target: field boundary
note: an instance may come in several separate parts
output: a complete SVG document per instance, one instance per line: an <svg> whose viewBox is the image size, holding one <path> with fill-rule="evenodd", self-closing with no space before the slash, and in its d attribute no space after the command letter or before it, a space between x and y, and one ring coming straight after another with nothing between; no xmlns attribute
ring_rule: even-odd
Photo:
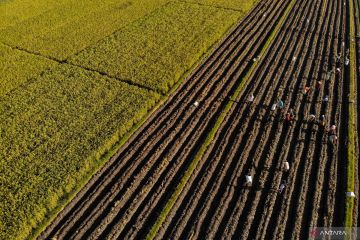
<svg viewBox="0 0 360 240"><path fill-rule="evenodd" d="M118 78L118 77L110 75L107 73L79 65L69 62L66 60L61 60L51 57L43 55L39 53L33 52L24 48L23 48L16 46L12 46L6 43L2 42L1 43L1 44L6 46L12 49L12 50L16 50L21 51L28 54L39 57L44 58L48 60L56 62L59 64L67 65L77 67L82 69L88 71L100 74L102 76L110 78L114 80L119 81L128 85L144 89L149 91L154 92L160 95L165 95L161 93L161 92L151 88L131 81L132 80Z"/></svg>
<svg viewBox="0 0 360 240"><path fill-rule="evenodd" d="M176 0L172 1L169 1L156 8L152 11L140 18L128 24L131 24L145 18L152 13L158 11L172 2L177 3L192 4L207 7L220 9L228 11L233 11L241 13L241 16L232 24L229 27L226 31L224 31L223 35L212 44L209 47L197 61L191 66L187 69L184 69L184 73L179 77L178 81L171 87L167 93L164 93L160 90L151 88L138 83L133 82L129 79L125 79L114 76L108 73L80 65L70 62L69 58L78 54L88 48L97 44L102 40L113 35L117 32L126 27L126 26L121 27L117 29L110 34L105 36L96 42L80 50L68 57L64 59L59 59L55 57L44 55L40 53L29 50L20 46L14 46L2 41L0 43L3 45L15 50L21 51L29 54L47 59L56 62L60 64L66 64L81 68L88 71L95 72L103 76L105 76L124 83L158 93L162 96L167 97L171 95L180 86L182 82L186 80L190 73L194 71L198 65L201 66L206 58L212 54L220 44L236 26L238 26L241 19L245 17L259 2L258 0L248 12L230 8L220 7L212 5L202 4L180 0Z"/></svg>
<svg viewBox="0 0 360 240"><path fill-rule="evenodd" d="M355 42L352 40L355 36L355 26L354 5L354 1L350 0L349 3L350 41L350 69L349 96L348 109L349 113L348 136L348 148L347 152L348 156L347 163L347 192L355 192L355 185L354 174L355 161L357 160L356 151L356 122L356 92L355 88L356 80L356 67ZM346 201L345 220L345 227L352 227L353 223L353 219L354 197L347 197Z"/></svg>
<svg viewBox="0 0 360 240"><path fill-rule="evenodd" d="M152 227L146 237L147 240L151 240L154 239L163 222L166 218L172 207L180 195L182 191L201 158L204 154L221 125L225 119L226 116L235 102L236 98L240 95L243 88L259 63L260 62L255 62L250 68L244 77L240 80L241 82L235 91L235 92L230 98L224 109L219 116L210 132L207 135L204 142L200 147L197 153L190 164L184 175L181 179L178 185L173 193L162 210L157 220ZM287 7L283 15L279 21L275 28L271 33L268 39L262 48L259 55L262 56L267 52L272 41L276 36L290 12L296 1L292 0Z"/></svg>
<svg viewBox="0 0 360 240"><path fill-rule="evenodd" d="M101 41L104 39L113 35L127 26L141 19L146 17L161 8L167 5L174 0L167 0L166 2L162 3L140 17L129 22L125 25L124 26L120 26L108 34L101 36L101 38L80 49L79 49L73 53L66 56L60 59L58 58L46 55L42 55L42 56L56 59L58 61L65 61L69 59L70 57L78 54L86 49L91 46L96 45ZM40 15L36 15L29 17L29 18L17 23L18 24L19 24L30 19L32 19L39 16ZM13 28L14 26L15 25L11 25L3 28L0 28L0 31L9 28ZM47 10L47 11L55 9L55 7L53 7ZM30 50L26 49L24 50L28 51ZM37 53L35 54L39 54L41 53Z"/></svg>
<svg viewBox="0 0 360 240"><path fill-rule="evenodd" d="M177 0L177 2L180 2L188 4L192 4L196 5L201 6L211 7L224 10L227 10L239 12L243 14L247 14L244 11L237 9L229 7L225 7L219 6L208 4L200 3L191 1L183 0ZM256 1L255 6L257 3Z"/></svg>

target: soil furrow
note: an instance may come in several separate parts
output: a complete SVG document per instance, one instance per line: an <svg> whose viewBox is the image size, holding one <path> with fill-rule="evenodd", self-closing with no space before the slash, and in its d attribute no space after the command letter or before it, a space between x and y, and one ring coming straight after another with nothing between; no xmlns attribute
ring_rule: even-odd
<svg viewBox="0 0 360 240"><path fill-rule="evenodd" d="M302 105L296 103L297 99L295 102L295 106L298 105L299 109L297 110L299 118L298 117L297 123L294 128L290 129L290 133L286 137L285 143L288 143L289 147L284 147L288 144L285 144L277 150L277 155L281 155L278 157L274 156L273 158L278 158L282 160L278 166L274 170L275 172L278 171L275 175L274 179L270 177L268 181L275 183L272 187L271 185L265 189L270 189L268 194L266 190L262 197L261 201L256 209L257 212L252 223L252 232L250 232L251 236L261 235L260 237L264 238L266 231L265 231L271 216L272 212L274 208L280 208L282 205L274 205L278 198L276 197L283 198L281 194L277 194L277 189L281 182L281 179L289 181L292 179L288 179L288 173L283 171L283 165L285 160L289 162L293 166L293 150L296 146L299 140L299 130L302 130L304 127L304 122L306 123L305 119L308 115L309 109L304 109ZM300 89L301 83L306 66L306 60L308 56L308 51L303 51L300 61L303 62L298 65L303 66L297 70L297 73L294 73L293 78L299 79L298 83L295 83L294 89L298 90L291 93L294 95L301 95ZM310 42L308 37L303 44L309 49ZM318 34L312 33L312 38ZM264 230L261 231L262 227ZM287 193L285 191L284 195ZM265 223L261 222L266 221ZM259 220L261 218L262 221Z"/></svg>
<svg viewBox="0 0 360 240"><path fill-rule="evenodd" d="M268 192L273 193L278 186L271 187L272 179L273 174L277 172L281 164L280 156L282 153L282 148L284 143L284 139L288 138L292 128L291 128L281 123L272 123L271 128L272 126L273 133L269 135L265 131L264 135L268 137L263 149L261 146L254 146L254 150L259 151L263 151L260 158L263 162L258 165L264 166L264 170L259 166L261 186L261 191L251 191L244 208L243 209L241 214L236 217L235 216L236 222L228 225L237 226L234 236L238 236L247 237L250 226L257 208L258 201L263 197L267 196ZM292 103L297 94L293 92L291 96L287 96L290 89L294 89L295 82L291 81L292 79L296 79L295 71L296 71L295 65L289 67L292 61L291 56L301 56L300 53L304 52L304 44L301 49L299 44L294 46L294 51L290 51L290 56L284 58L289 59L289 62L283 64L284 70L279 70L285 75L278 77L287 84L286 85L282 98L287 104L289 108L295 105ZM244 222L241 227L237 223ZM276 97L273 97L272 102L276 101ZM276 88L274 92L280 92ZM294 110L297 111L296 106L295 106ZM256 174L254 179L257 179ZM296 35L294 35L294 36L296 40ZM276 145L278 149L276 151Z"/></svg>
<svg viewBox="0 0 360 240"><path fill-rule="evenodd" d="M298 155L303 153L303 149L304 144L302 140L298 145L299 146L293 145L292 146L290 151L293 152L291 155L295 156L294 168L292 168L289 174L291 180L292 179L294 174L297 170L300 162L295 159L299 159ZM311 135L314 135L311 130L314 126L310 126L310 124L309 123L306 130L307 132L302 131L303 130L303 129L299 127L297 135L301 135L300 139L303 140L306 138L306 135L310 135L308 137L310 140L315 138ZM286 193L292 194L294 184L291 184L288 192L285 192L285 196L284 197L280 203L276 204L276 205L278 209L281 205L285 211L288 211L289 207L289 200L288 200L284 202L284 200L288 198ZM281 238L279 235L279 231L283 232L283 230L279 230L278 226L284 227L284 224L280 224L286 222L286 220L281 218L277 215L273 215L272 218L273 221L276 221L276 218L278 218L277 225L276 224L277 227L274 232L274 237ZM310 113L315 110L309 108L309 105L304 111L305 115ZM309 79L309 76L310 72L305 72L305 79ZM272 233L270 229L267 233L267 236ZM309 59L317 59L317 57L311 57L310 55ZM298 173L298 176L300 176L304 173ZM305 69L310 69L310 65ZM312 54L316 53L313 50ZM295 185L299 185L296 183L295 181ZM280 212L284 213L284 210ZM314 45L316 46L316 42ZM302 132L301 134L300 132L301 130ZM309 151L306 149L305 147L306 151ZM311 42L313 41L312 39ZM295 150L298 149L297 151ZM281 213L280 216L282 215Z"/></svg>

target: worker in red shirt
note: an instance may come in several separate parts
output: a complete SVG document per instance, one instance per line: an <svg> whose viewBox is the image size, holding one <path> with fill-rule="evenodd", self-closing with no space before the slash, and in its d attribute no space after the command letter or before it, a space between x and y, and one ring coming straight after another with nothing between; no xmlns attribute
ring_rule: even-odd
<svg viewBox="0 0 360 240"><path fill-rule="evenodd" d="M310 93L311 92L311 88L309 86L305 86L304 91L304 95L306 95Z"/></svg>
<svg viewBox="0 0 360 240"><path fill-rule="evenodd" d="M322 81L320 80L316 82L316 86L315 86L317 91L320 91L322 86Z"/></svg>

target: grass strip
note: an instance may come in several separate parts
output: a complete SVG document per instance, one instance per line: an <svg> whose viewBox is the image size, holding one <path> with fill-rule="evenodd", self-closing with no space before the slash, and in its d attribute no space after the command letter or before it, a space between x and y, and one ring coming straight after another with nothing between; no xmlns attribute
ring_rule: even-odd
<svg viewBox="0 0 360 240"><path fill-rule="evenodd" d="M354 4L352 0L349 1L350 27L350 74L349 91L350 89L349 98L348 109L349 113L348 134L348 147L347 151L348 155L347 164L347 192L354 192L354 172L356 157L356 138L355 140L356 132L356 109L355 100L356 94L355 90L356 78L356 54L355 41L353 41L355 34L355 25L354 8ZM352 221L353 217L354 199L353 197L347 197L346 201L345 220L345 227L352 227L353 223Z"/></svg>
<svg viewBox="0 0 360 240"><path fill-rule="evenodd" d="M240 94L243 88L249 79L259 62L255 62L251 67L245 76L240 80L241 82L235 92L230 99L222 112L216 121L213 127L206 137L205 141L201 146L199 150L190 164L184 175L180 181L174 192L162 210L159 216L147 235L146 238L148 240L152 240L156 235L162 224L178 198L196 167L201 158L204 154L212 141L221 125L224 121L226 117L234 103L234 101ZM289 14L296 1L292 0L286 9L278 24L275 28L271 33L267 41L263 46L261 50L260 56L263 56L265 54L276 35L279 31L285 20Z"/></svg>

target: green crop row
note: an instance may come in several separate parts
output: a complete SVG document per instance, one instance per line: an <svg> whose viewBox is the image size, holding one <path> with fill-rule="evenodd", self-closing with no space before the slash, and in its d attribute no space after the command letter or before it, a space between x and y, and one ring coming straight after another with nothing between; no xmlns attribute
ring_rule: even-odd
<svg viewBox="0 0 360 240"><path fill-rule="evenodd" d="M347 153L348 157L347 162L347 192L355 192L355 161L358 161L356 150L356 135L357 131L356 126L356 118L357 114L355 102L356 100L356 61L356 49L354 40L355 34L355 11L354 4L353 0L349 0L349 5L350 17L349 21L350 25L350 68L349 101L348 112L349 110L348 136L348 146ZM353 227L353 226L354 197L347 197L346 201L345 218L345 227Z"/></svg>
<svg viewBox="0 0 360 240"><path fill-rule="evenodd" d="M6 95L0 98L0 224L0 239L24 239L29 237L32 233L58 206L60 202L101 165L103 160L102 155L109 151L128 131L135 124L145 116L149 110L153 108L159 99L160 95L76 67L59 64L52 69L48 70L39 77L15 89L11 95Z"/></svg>
<svg viewBox="0 0 360 240"><path fill-rule="evenodd" d="M0 44L0 69L1 73L0 88L0 100L3 95L8 93L12 90L20 86L31 79L39 74L44 70L52 67L55 65L53 61L47 60L47 59L24 53L20 51L12 49L6 46Z"/></svg>
<svg viewBox="0 0 360 240"><path fill-rule="evenodd" d="M67 0L61 0L55 7L43 12L39 10L40 14L34 16L19 22L0 31L0 40L10 45L16 46L48 56L63 60L90 45L94 44L101 39L111 34L115 31L127 25L133 21L147 14L170 0L121 0L117 1L113 0L93 0L89 1ZM0 10L7 12L16 10L18 1L11 2L0 5ZM0 19L8 20L13 15L9 14L8 18L2 16ZM43 2L45 0L34 0L35 4ZM45 8L40 3L40 8Z"/></svg>
<svg viewBox="0 0 360 240"><path fill-rule="evenodd" d="M181 78L183 74L195 64L209 49L243 14L237 11L218 9L218 8L180 2L170 2L161 8L155 11L143 18L120 30L111 36L104 39L97 44L69 59L72 63L98 70L119 78L129 80L133 82L161 92L165 93Z"/></svg>

